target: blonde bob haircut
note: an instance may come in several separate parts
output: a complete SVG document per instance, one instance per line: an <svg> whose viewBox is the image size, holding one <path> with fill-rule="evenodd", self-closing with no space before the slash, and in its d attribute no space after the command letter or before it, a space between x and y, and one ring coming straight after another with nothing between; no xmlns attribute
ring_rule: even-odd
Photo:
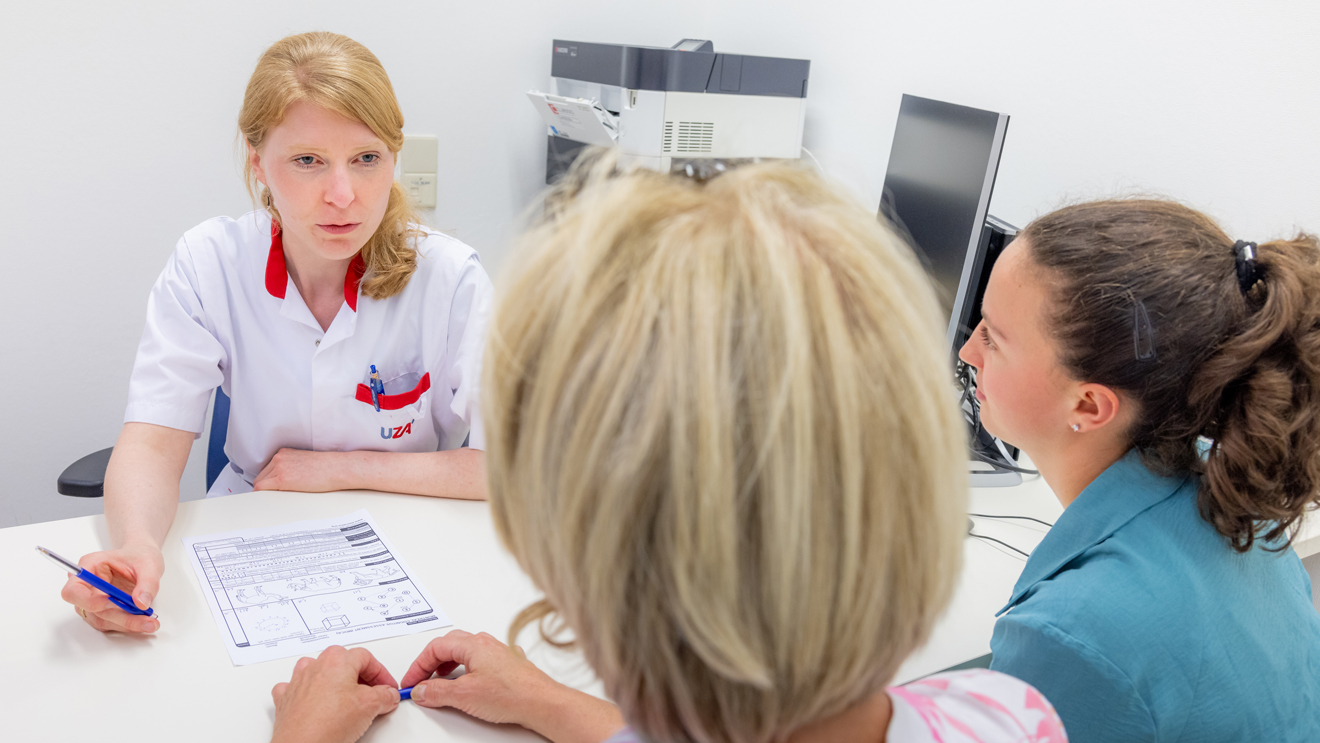
<svg viewBox="0 0 1320 743"><path fill-rule="evenodd" d="M511 629L512 639L534 621L549 642L568 629L633 728L650 741L755 742L782 740L794 730L856 704L885 686L908 654L922 644L948 601L960 568L966 504L965 445L933 289L909 249L871 214L806 168L783 164L749 165L704 182L640 171L618 175L609 155L582 160L551 200L546 217L527 232L494 316L483 370L489 494L497 532L546 598L523 611Z"/></svg>
<svg viewBox="0 0 1320 743"><path fill-rule="evenodd" d="M272 128L278 126L290 106L303 100L366 125L397 156L405 140L402 131L404 120L388 76L377 58L363 45L343 35L326 32L313 32L289 36L277 41L263 53L249 81L239 119L239 135L254 149L260 150ZM402 291L416 268L416 252L409 240L423 235L412 224L420 222L402 187L396 180L391 188L384 217L376 231L360 251L367 270L361 285L363 293L375 299L385 299ZM261 187L260 202L277 223L281 219L268 189ZM244 180L251 195L258 188L249 159L244 160Z"/></svg>

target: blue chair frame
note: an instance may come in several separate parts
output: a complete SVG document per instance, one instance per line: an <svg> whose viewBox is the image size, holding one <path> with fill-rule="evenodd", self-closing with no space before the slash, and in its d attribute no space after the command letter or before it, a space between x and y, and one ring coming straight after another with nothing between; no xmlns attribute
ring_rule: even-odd
<svg viewBox="0 0 1320 743"><path fill-rule="evenodd" d="M224 447L226 442L230 407L230 399L218 386L215 391L213 409L207 455L206 478L206 485L208 492L221 472L229 463Z"/></svg>
<svg viewBox="0 0 1320 743"><path fill-rule="evenodd" d="M105 472L114 447L108 447L81 458L65 469L58 478L57 489L60 494L69 496L94 498L103 496ZM217 386L215 393L207 455L206 486L208 491L228 462L224 449L227 433L231 399Z"/></svg>

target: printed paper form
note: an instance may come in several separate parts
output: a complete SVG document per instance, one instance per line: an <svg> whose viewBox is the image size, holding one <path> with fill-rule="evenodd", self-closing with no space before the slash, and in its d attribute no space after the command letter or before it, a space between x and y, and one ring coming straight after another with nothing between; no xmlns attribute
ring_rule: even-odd
<svg viewBox="0 0 1320 743"><path fill-rule="evenodd" d="M416 579L365 509L342 517L182 539L234 665L243 665L299 655L313 655L331 645L345 645L449 626L450 620Z"/></svg>
<svg viewBox="0 0 1320 743"><path fill-rule="evenodd" d="M550 95L537 91L529 91L527 95L554 135L593 145L612 146L619 135L617 118L594 101Z"/></svg>

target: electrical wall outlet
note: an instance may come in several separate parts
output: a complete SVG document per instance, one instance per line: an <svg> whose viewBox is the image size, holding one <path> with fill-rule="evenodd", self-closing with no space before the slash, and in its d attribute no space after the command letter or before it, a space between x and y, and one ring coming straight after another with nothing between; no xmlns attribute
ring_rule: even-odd
<svg viewBox="0 0 1320 743"><path fill-rule="evenodd" d="M436 173L404 173L401 183L405 189L414 208L423 209L434 209L437 204Z"/></svg>
<svg viewBox="0 0 1320 743"><path fill-rule="evenodd" d="M433 136L406 135L400 155L401 175L401 183L408 194L414 208L423 209L435 209L437 204L438 138Z"/></svg>

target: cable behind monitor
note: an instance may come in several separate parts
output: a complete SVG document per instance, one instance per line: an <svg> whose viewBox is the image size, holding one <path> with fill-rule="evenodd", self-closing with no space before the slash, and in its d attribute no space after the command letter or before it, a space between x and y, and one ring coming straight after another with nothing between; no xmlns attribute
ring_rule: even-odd
<svg viewBox="0 0 1320 743"><path fill-rule="evenodd" d="M1018 450L1005 444L997 439L984 428L980 416L980 404L976 397L975 369L959 359L955 368L955 379L961 391L960 405L969 429L969 456L973 460L990 466L990 471L974 470L970 473L973 486L990 487L1015 485L1021 482L1021 475L1037 475L1039 471L1019 466L1016 460Z"/></svg>

